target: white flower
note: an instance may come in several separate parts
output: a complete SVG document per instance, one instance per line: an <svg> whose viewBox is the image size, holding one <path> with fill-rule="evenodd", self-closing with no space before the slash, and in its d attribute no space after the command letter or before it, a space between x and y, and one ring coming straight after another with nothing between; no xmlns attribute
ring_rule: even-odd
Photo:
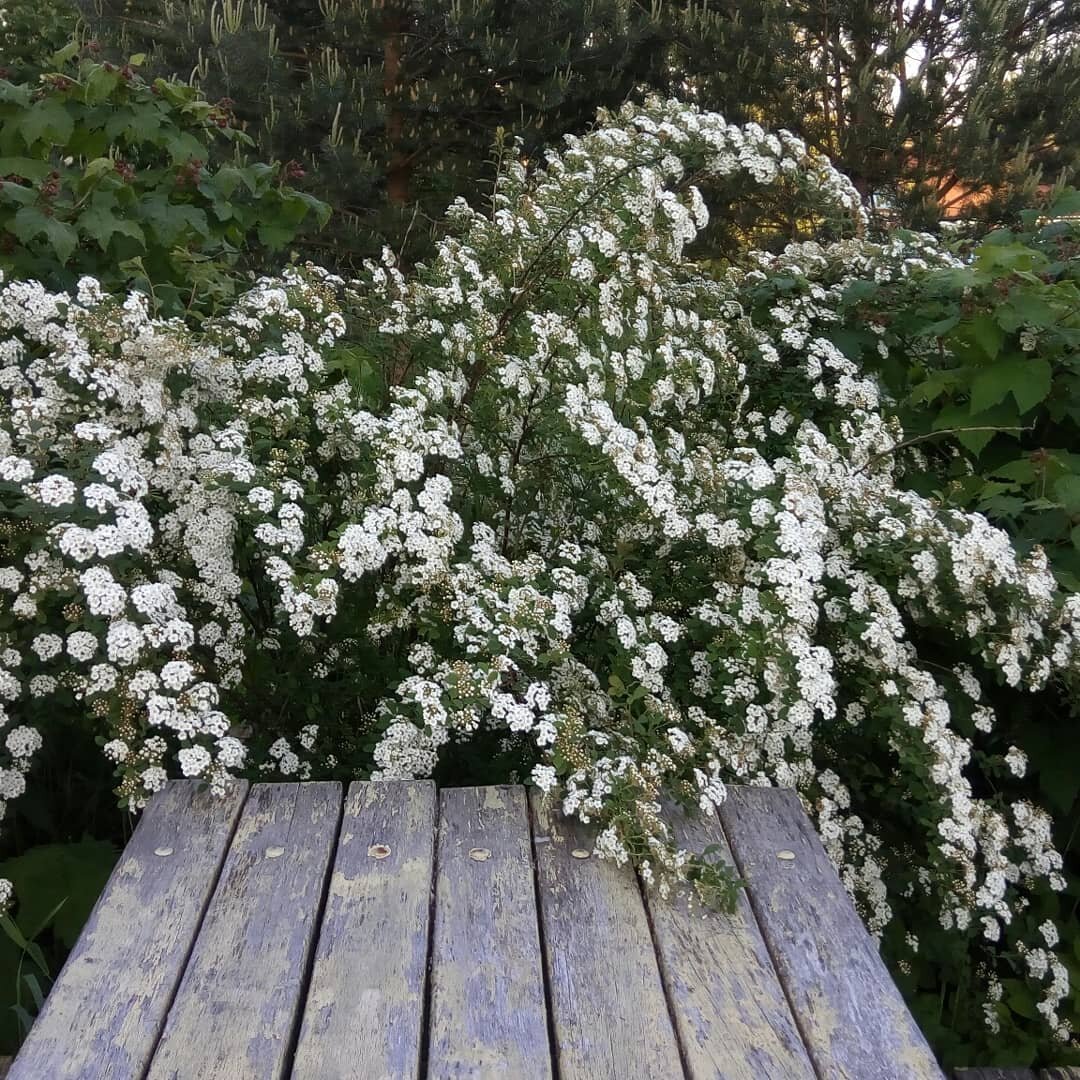
<svg viewBox="0 0 1080 1080"><path fill-rule="evenodd" d="M64 642L58 635L50 633L44 633L36 636L33 640L31 647L40 660L46 661L58 655L62 650Z"/></svg>
<svg viewBox="0 0 1080 1080"><path fill-rule="evenodd" d="M182 773L186 777L195 777L202 776L212 764L211 754L202 746L186 747L179 751L178 758Z"/></svg>
<svg viewBox="0 0 1080 1080"><path fill-rule="evenodd" d="M44 478L38 485L37 498L46 505L56 507L74 502L77 489L75 485L69 478L55 474Z"/></svg>

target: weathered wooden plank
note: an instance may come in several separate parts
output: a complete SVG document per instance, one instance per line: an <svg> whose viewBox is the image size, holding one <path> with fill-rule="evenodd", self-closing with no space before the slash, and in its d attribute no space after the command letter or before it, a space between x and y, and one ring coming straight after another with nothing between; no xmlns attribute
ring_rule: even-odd
<svg viewBox="0 0 1080 1080"><path fill-rule="evenodd" d="M419 1076L425 982L428 956L436 810L435 786L431 781L352 783L347 799L292 1075L330 1080L361 1077L371 1080L408 1080Z"/></svg>
<svg viewBox="0 0 1080 1080"><path fill-rule="evenodd" d="M990 1067L988 1068L968 1068L956 1070L954 1074L957 1080L1036 1080L1035 1073L1025 1068L1008 1068Z"/></svg>
<svg viewBox="0 0 1080 1080"><path fill-rule="evenodd" d="M170 783L151 800L64 967L9 1074L9 1080L91 1080L100 1076L120 1080L141 1077L153 1050L211 893L247 792L247 783L236 783L224 797L216 798L192 780Z"/></svg>
<svg viewBox="0 0 1080 1080"><path fill-rule="evenodd" d="M541 917L559 1080L671 1080L684 1074L638 884L632 872L591 855L591 835L585 827L547 810L535 791L531 793Z"/></svg>
<svg viewBox="0 0 1080 1080"><path fill-rule="evenodd" d="M552 1076L527 805L524 791L521 787L450 788L441 792L432 947L428 1073L431 1078L504 1076L518 1080Z"/></svg>
<svg viewBox="0 0 1080 1080"><path fill-rule="evenodd" d="M245 808L148 1073L150 1080L244 1080L276 1080L283 1075L301 1000L322 893L337 832L342 802L338 783L255 784Z"/></svg>
<svg viewBox="0 0 1080 1080"><path fill-rule="evenodd" d="M833 1080L905 1080L943 1075L879 955L878 948L856 912L793 790L736 786L720 809L721 820L741 875L748 883L750 901L818 1073Z"/></svg>
<svg viewBox="0 0 1080 1080"><path fill-rule="evenodd" d="M1074 1066L1057 1066L1041 1070L1039 1074L1039 1080L1080 1080L1080 1067Z"/></svg>
<svg viewBox="0 0 1080 1080"><path fill-rule="evenodd" d="M744 891L740 891L737 908L732 915L690 908L689 890L681 890L666 901L646 890L645 899L650 915L661 972L690 1080L802 1080L815 1080L814 1072ZM690 817L674 806L666 808L680 846L699 852L711 844L719 847L718 857L730 866L734 865L718 818Z"/></svg>

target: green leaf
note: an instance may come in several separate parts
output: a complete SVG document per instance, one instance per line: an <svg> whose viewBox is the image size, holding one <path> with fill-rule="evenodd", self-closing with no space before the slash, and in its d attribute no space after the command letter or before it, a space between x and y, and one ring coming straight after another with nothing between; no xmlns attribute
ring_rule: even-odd
<svg viewBox="0 0 1080 1080"><path fill-rule="evenodd" d="M277 250L288 244L295 235L296 229L267 224L262 226L258 230L258 237L261 243L265 244L270 250Z"/></svg>
<svg viewBox="0 0 1080 1080"><path fill-rule="evenodd" d="M24 980L30 991L32 997L34 1001L37 1012L40 1013L44 1003L44 995L39 980L33 972L25 972L23 976Z"/></svg>
<svg viewBox="0 0 1080 1080"><path fill-rule="evenodd" d="M143 199L139 205L141 216L151 226L160 242L168 246L173 245L188 228L202 237L209 236L209 227L205 212L194 206L170 203L166 195L159 193L155 193Z"/></svg>
<svg viewBox="0 0 1080 1080"><path fill-rule="evenodd" d="M113 172L115 168L115 162L111 159L107 157L98 157L88 163L84 170L84 179L92 179Z"/></svg>
<svg viewBox="0 0 1080 1080"><path fill-rule="evenodd" d="M58 69L61 68L78 55L79 47L78 42L72 41L53 54L49 61L51 67Z"/></svg>
<svg viewBox="0 0 1080 1080"><path fill-rule="evenodd" d="M113 213L111 209L99 206L91 206L78 219L79 229L84 235L97 242L103 252L107 249L113 236L117 234L127 236L135 240L145 249L146 244L144 230L135 222Z"/></svg>
<svg viewBox="0 0 1080 1080"><path fill-rule="evenodd" d="M37 190L12 182L0 181L0 202L16 203L22 206L30 205L37 202L38 194Z"/></svg>
<svg viewBox="0 0 1080 1080"><path fill-rule="evenodd" d="M939 321L922 326L917 332L917 336L924 337L942 337L956 326L959 321L959 316L955 315L943 319Z"/></svg>
<svg viewBox="0 0 1080 1080"><path fill-rule="evenodd" d="M972 337L988 357L995 359L1000 351L1003 335L1001 330L994 318L988 315L978 315L971 322Z"/></svg>
<svg viewBox="0 0 1080 1080"><path fill-rule="evenodd" d="M21 950L25 950L27 944L27 940L14 921L8 916L4 916L0 918L0 928L7 937Z"/></svg>
<svg viewBox="0 0 1080 1080"><path fill-rule="evenodd" d="M50 166L47 162L34 158L15 156L0 157L0 176L14 176L25 179L39 181L45 178L50 171Z"/></svg>
<svg viewBox="0 0 1080 1080"><path fill-rule="evenodd" d="M207 147L188 131L169 133L164 141L173 164L185 164L195 159L206 160L209 155Z"/></svg>
<svg viewBox="0 0 1080 1080"><path fill-rule="evenodd" d="M90 71L84 86L84 100L89 104L98 104L107 100L115 90L120 80L119 71L107 71L104 66L96 65Z"/></svg>
<svg viewBox="0 0 1080 1080"><path fill-rule="evenodd" d="M33 1024L33 1018L25 1007L18 1004L13 1004L10 1007L19 1020L19 1024L24 1036L28 1033Z"/></svg>
<svg viewBox="0 0 1080 1080"><path fill-rule="evenodd" d="M1056 500L1070 512L1080 512L1080 476L1069 475L1060 478L1053 484L1053 490Z"/></svg>
<svg viewBox="0 0 1080 1080"><path fill-rule="evenodd" d="M1019 361L1023 366L1023 376L1012 386L1012 393L1022 415L1032 408L1046 399L1050 393L1053 374L1051 364L1040 356L1026 361Z"/></svg>
<svg viewBox="0 0 1080 1080"><path fill-rule="evenodd" d="M23 108L29 107L33 90L32 86L24 83L16 84L0 78L0 103L11 103Z"/></svg>
<svg viewBox="0 0 1080 1080"><path fill-rule="evenodd" d="M1012 394L1022 414L1028 411L1048 396L1051 387L1052 371L1049 363L1042 358L1018 359L999 361L979 372L972 381L970 400L972 414L979 413L1001 402L1008 394Z"/></svg>
<svg viewBox="0 0 1080 1080"><path fill-rule="evenodd" d="M254 195L256 190L254 177L250 170L229 166L221 166L209 181L226 198L230 198L238 186L242 183L247 189L250 194Z"/></svg>
<svg viewBox="0 0 1080 1080"><path fill-rule="evenodd" d="M117 852L113 845L104 841L87 839L75 843L39 845L31 848L22 855L0 864L0 875L12 881L18 901L17 923L24 934L36 927L66 898L67 902L54 914L53 930L59 940L69 948L73 946L116 861Z"/></svg>
<svg viewBox="0 0 1080 1080"><path fill-rule="evenodd" d="M981 412L999 403L1009 394L1017 377L1014 369L1007 363L998 363L980 372L972 381L970 397L970 410L972 414Z"/></svg>
<svg viewBox="0 0 1080 1080"><path fill-rule="evenodd" d="M1005 992L1005 1001L1011 1011L1030 1020L1036 1020L1040 1017L1035 1006L1035 999L1029 987L1022 980L1007 979L1002 981Z"/></svg>
<svg viewBox="0 0 1080 1080"><path fill-rule="evenodd" d="M1070 216L1080 214L1080 190L1072 189L1066 189L1054 202L1047 212L1047 217Z"/></svg>
<svg viewBox="0 0 1080 1080"><path fill-rule="evenodd" d="M45 215L41 210L33 206L24 206L16 213L11 226L11 230L17 238L27 245L36 237L44 236L62 265L66 264L77 246L78 238L76 231L72 226Z"/></svg>
<svg viewBox="0 0 1080 1080"><path fill-rule="evenodd" d="M1028 456L989 470L989 475L1015 481L1019 483L1030 483L1034 481L1036 474L1036 469L1034 464Z"/></svg>
<svg viewBox="0 0 1080 1080"><path fill-rule="evenodd" d="M111 109L104 130L107 138L111 140L122 137L134 144L146 143L154 144L161 133L165 118L156 103L151 102L132 107Z"/></svg>
<svg viewBox="0 0 1080 1080"><path fill-rule="evenodd" d="M42 142L50 144L65 144L71 136L74 129L74 119L63 103L51 98L43 98L30 106L19 118L15 125L28 149Z"/></svg>
<svg viewBox="0 0 1080 1080"><path fill-rule="evenodd" d="M925 402L929 404L944 394L956 388L960 380L958 371L938 371L932 373L928 378L913 387L908 398L913 403Z"/></svg>

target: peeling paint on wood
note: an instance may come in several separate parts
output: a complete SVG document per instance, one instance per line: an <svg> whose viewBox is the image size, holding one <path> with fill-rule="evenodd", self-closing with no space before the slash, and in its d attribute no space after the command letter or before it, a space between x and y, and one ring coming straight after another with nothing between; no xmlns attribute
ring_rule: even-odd
<svg viewBox="0 0 1080 1080"><path fill-rule="evenodd" d="M428 1075L432 1078L459 1077L505 1077L509 1080L548 1080L552 1076L525 789L518 787L451 788L440 793L435 914L433 927ZM478 860L469 853L482 849L489 854Z"/></svg>
<svg viewBox="0 0 1080 1080"><path fill-rule="evenodd" d="M169 785L149 806L12 1071L15 1080L188 1080L276 1080L287 1075L314 1080L503 1077L507 1080L705 1080L917 1080L942 1076L792 791L732 787L719 825L707 819L674 819L680 844L699 849L716 843L750 885L733 916L688 909L684 892L667 901L643 896L632 871L595 856L592 830L545 810L535 792L528 803L523 787L454 788L437 795L431 782L352 784L336 849L342 799L338 784L238 785L224 801L183 782ZM977 1080L1080 1080L1077 1069L967 1070L956 1075Z"/></svg>
<svg viewBox="0 0 1080 1080"><path fill-rule="evenodd" d="M141 1078L149 1060L218 873L247 791L247 783L236 783L224 798L216 798L192 780L168 783L147 808L78 941L51 990L44 1007L9 1074L9 1080L92 1080L99 1077L123 1080ZM155 855L154 850L167 847L174 851L167 859Z"/></svg>
<svg viewBox="0 0 1080 1080"><path fill-rule="evenodd" d="M671 1080L684 1075L640 893L632 872L596 858L574 859L573 849L591 849L591 834L585 827L548 812L536 792L529 792L536 838L550 837L551 842L535 846L546 965L559 1080Z"/></svg>
<svg viewBox="0 0 1080 1080"><path fill-rule="evenodd" d="M357 783L350 785L296 1054L293 1076L333 1080L361 1077L365 1080L408 1080L419 1076L433 872L436 795L432 781Z"/></svg>
<svg viewBox="0 0 1080 1080"><path fill-rule="evenodd" d="M855 911L794 791L751 787L733 787L720 809L721 820L741 875L747 881L752 906L811 1057L820 1074L830 1080L919 1080L943 1076L931 1051L885 967L876 944ZM776 856L777 851L791 851L796 858L781 863Z"/></svg>
<svg viewBox="0 0 1080 1080"><path fill-rule="evenodd" d="M744 891L740 891L736 912L730 915L690 907L686 890L666 901L646 890L644 896L650 913L661 972L691 1080L814 1080L815 1075ZM732 867L734 862L717 818L688 817L675 806L666 807L679 845L698 852L713 844L719 847L718 857Z"/></svg>
<svg viewBox="0 0 1080 1080"><path fill-rule="evenodd" d="M338 783L255 784L241 816L230 850L148 1074L149 1080L276 1080L284 1075L293 1027L299 1008L324 885L341 813L341 787ZM267 859L268 851L280 847L284 852L279 858Z"/></svg>

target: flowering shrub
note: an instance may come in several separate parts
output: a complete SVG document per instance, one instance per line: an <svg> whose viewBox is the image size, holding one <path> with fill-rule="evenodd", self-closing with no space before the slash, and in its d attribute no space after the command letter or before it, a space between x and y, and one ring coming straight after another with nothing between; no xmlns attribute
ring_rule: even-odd
<svg viewBox="0 0 1080 1080"><path fill-rule="evenodd" d="M517 163L503 169L488 217L457 203L435 260L406 280L389 255L349 283L313 269L263 281L200 333L152 317L139 293L117 303L86 278L71 296L19 281L0 287L0 493L7 513L0 525L0 688L9 760L0 777L3 799L19 796L44 738L63 738L65 716L90 712L127 804L140 807L172 771L222 787L232 774L424 776L462 745L498 752L571 814L598 825L597 853L636 866L662 890L688 879L706 899L725 900L731 887L720 867L673 844L660 807L667 796L709 812L724 798L724 781L797 786L865 919L900 962L924 946L969 963L987 1025L1000 1024L1002 976L1028 979L1045 1029L1067 1037L1058 1009L1069 982L1039 901L1064 885L1047 813L1007 794L1024 756L994 743L988 687L1037 688L1080 669L1080 599L1061 597L1039 548L1023 558L983 516L947 509L905 487L896 454L903 432L880 410L877 386L829 339L851 278L898 279L938 257L930 239L798 245L710 278L683 255L708 216L694 180L719 175L815 197L823 217L858 234L862 220L852 185L792 136L733 126L687 106L651 101L602 120L531 176Z"/></svg>

